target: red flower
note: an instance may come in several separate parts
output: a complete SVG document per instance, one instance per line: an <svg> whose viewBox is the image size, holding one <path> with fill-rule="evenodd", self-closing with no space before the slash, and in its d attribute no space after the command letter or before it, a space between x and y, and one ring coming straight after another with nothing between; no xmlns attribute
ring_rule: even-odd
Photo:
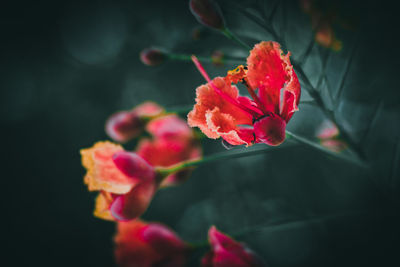
<svg viewBox="0 0 400 267"><path fill-rule="evenodd" d="M149 267L153 266L162 267L184 266L189 246L178 237L174 232L164 225L157 223L148 223L138 220L134 220L129 222L119 222L117 226L117 233L114 239L116 247L115 248L115 256L117 264L122 267Z"/></svg>
<svg viewBox="0 0 400 267"><path fill-rule="evenodd" d="M87 171L84 181L88 186L89 191L101 191L97 198L94 214L97 217L108 220L119 220L123 221L133 219L141 215L147 208L157 188L155 169L142 158L134 153L124 151L121 146L108 142L98 142L91 148L81 150L82 162Z"/></svg>
<svg viewBox="0 0 400 267"><path fill-rule="evenodd" d="M144 127L146 119L158 116L164 112L162 108L156 104L152 102L146 102L142 104L129 111L124 111L118 112L114 114L107 120L105 128L108 135L114 140L118 142L126 142L135 137L139 135L142 131Z"/></svg>
<svg viewBox="0 0 400 267"><path fill-rule="evenodd" d="M184 121L175 115L168 115L152 120L146 127L147 131L153 135L153 140L147 139L142 139L139 144L136 152L154 166L163 167L168 167L189 159L195 159L201 157L201 149L192 131ZM184 181L190 176L191 170L184 170L169 176L162 182L161 186L175 185Z"/></svg>
<svg viewBox="0 0 400 267"><path fill-rule="evenodd" d="M195 57L194 62L208 82L208 83L197 88L196 92L197 96L194 108L188 115L188 122L191 127L197 126L210 138L222 138L232 145L246 144L247 146L261 142L270 145L279 145L284 141L286 124L297 110L300 97L300 85L289 59L290 53L284 55L278 43L270 41L256 44L247 59L247 70L243 65L228 73L226 77L218 77L211 80ZM238 89L231 84L240 82L245 84L252 99L239 95Z"/></svg>
<svg viewBox="0 0 400 267"><path fill-rule="evenodd" d="M243 244L237 242L220 232L213 225L208 232L208 237L211 247L211 251L204 256L202 260L202 267L251 267L264 266L263 262L248 248Z"/></svg>

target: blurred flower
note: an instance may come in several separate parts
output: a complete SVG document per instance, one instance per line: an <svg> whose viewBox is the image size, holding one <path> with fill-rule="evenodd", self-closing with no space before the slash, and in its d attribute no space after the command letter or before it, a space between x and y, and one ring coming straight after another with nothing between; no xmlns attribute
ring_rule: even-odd
<svg viewBox="0 0 400 267"><path fill-rule="evenodd" d="M274 146L281 144L284 140L286 124L297 110L300 97L300 84L289 59L290 53L284 55L278 43L270 41L260 43L255 46L247 59L247 68L240 66L236 69L228 72L226 77L217 77L211 81L199 62L194 61L201 73L207 78L208 84L197 87L196 94L196 104L193 109L188 115L188 122L191 127L199 127L204 134L213 139L221 137L232 145L246 144L248 146L254 143L264 143ZM240 96L237 87L230 84L239 82L245 84L252 98Z"/></svg>
<svg viewBox="0 0 400 267"><path fill-rule="evenodd" d="M333 28L333 22L338 18L331 12L323 12L321 8L317 4L315 0L300 0L300 5L303 11L311 16L312 27L315 32L315 37L314 35L315 42L324 47L329 48L335 51L340 51L342 48L342 42L336 38Z"/></svg>
<svg viewBox="0 0 400 267"><path fill-rule="evenodd" d="M175 115L168 115L152 120L146 127L147 131L152 134L153 139L142 139L139 144L136 152L154 166L163 167L169 167L185 160L200 158L202 153L201 148L195 137L193 132L189 127L185 121ZM179 172L172 174L162 181L161 186L175 185L183 182L190 176L191 172L190 170L184 170Z"/></svg>
<svg viewBox="0 0 400 267"><path fill-rule="evenodd" d="M224 53L221 51L217 50L213 52L211 56L212 63L217 66L222 66L224 63Z"/></svg>
<svg viewBox="0 0 400 267"><path fill-rule="evenodd" d="M144 102L144 103L136 107L129 111L121 111L114 114L110 116L106 123L105 128L107 134L114 140L118 142L126 142L130 140L139 135L142 131L148 119L162 114L165 111L155 103L151 102Z"/></svg>
<svg viewBox="0 0 400 267"><path fill-rule="evenodd" d="M89 191L101 191L97 198L94 214L97 217L108 220L119 220L123 221L132 219L141 215L147 208L157 188L155 169L142 158L134 153L124 151L121 146L110 142L98 142L91 148L81 150L82 160L82 164L88 170L83 180L87 186Z"/></svg>
<svg viewBox="0 0 400 267"><path fill-rule="evenodd" d="M258 256L243 244L237 242L226 235L220 232L213 225L209 230L208 234L208 238L210 243L211 251L204 256L202 260L202 267L252 267L265 266L265 265Z"/></svg>
<svg viewBox="0 0 400 267"><path fill-rule="evenodd" d="M140 139L136 153L126 151L119 145L108 142L98 142L91 148L81 150L82 162L87 171L84 181L88 186L89 191L101 191L96 200L96 205L94 215L102 219L124 221L135 219L145 212L159 186L165 186L176 185L186 180L191 175L191 169L185 169L164 177L159 173L155 167L168 167L184 161L201 157L201 148L192 131L185 121L174 115L167 115L150 120L145 129L152 135L152 139L146 138ZM148 114L151 105L142 105L133 110L140 117L144 114Z"/></svg>
<svg viewBox="0 0 400 267"><path fill-rule="evenodd" d="M187 254L189 250L189 246L184 242L169 228L159 223L147 223L137 219L129 222L119 222L117 225L117 233L114 239L115 243L115 256L117 264L122 267L131 267L135 266L140 267L150 267L154 266L161 267L171 267L175 266L177 267L184 266Z"/></svg>
<svg viewBox="0 0 400 267"><path fill-rule="evenodd" d="M143 64L144 64L148 66L155 66L159 65L164 62L167 58L167 55L163 52L160 50L153 48L147 48L143 50L142 50L140 54L140 58Z"/></svg>
<svg viewBox="0 0 400 267"><path fill-rule="evenodd" d="M329 121L324 121L321 126L317 133L317 138L320 139L320 144L324 147L334 152L338 153L346 149L347 148L347 144L339 138L339 131L335 124Z"/></svg>
<svg viewBox="0 0 400 267"><path fill-rule="evenodd" d="M216 2L212 0L189 0L189 6L192 13L198 21L200 23L211 28L219 30L223 30L225 27L224 19L220 9Z"/></svg>

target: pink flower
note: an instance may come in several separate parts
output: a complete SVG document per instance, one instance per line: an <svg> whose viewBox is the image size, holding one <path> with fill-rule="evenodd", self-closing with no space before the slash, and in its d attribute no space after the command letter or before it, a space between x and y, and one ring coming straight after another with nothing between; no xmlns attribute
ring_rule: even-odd
<svg viewBox="0 0 400 267"><path fill-rule="evenodd" d="M114 140L118 142L126 142L135 137L139 135L142 131L145 125L148 118L152 118L161 115L164 111L161 107L156 104L152 102L146 102L128 111L124 111L118 112L114 114L107 120L105 128L108 135Z"/></svg>
<svg viewBox="0 0 400 267"><path fill-rule="evenodd" d="M162 267L184 266L187 254L189 250L189 246L184 242L169 228L159 223L147 223L140 220L135 220L128 222L119 222L117 226L117 233L114 239L115 243L115 256L117 264L122 267L131 267L135 266L142 267L148 267L155 266Z"/></svg>
<svg viewBox="0 0 400 267"><path fill-rule="evenodd" d="M137 150L138 154L154 166L163 167L169 167L185 160L200 158L202 153L200 146L194 136L193 132L186 123L186 122L175 115L168 115L152 120L146 127L147 131L152 134L153 139L142 139L139 143ZM160 184L163 186L175 185L183 182L190 176L191 172L190 170L184 170L170 175Z"/></svg>
<svg viewBox="0 0 400 267"><path fill-rule="evenodd" d="M197 88L196 93L196 104L193 109L188 115L188 122L191 127L199 127L204 134L213 139L221 137L230 144L235 145L245 144L248 146L254 143L264 143L275 146L284 142L286 125L297 110L300 97L300 85L289 59L290 53L284 55L278 43L270 41L260 43L255 46L247 59L247 68L240 66L233 71L229 71L226 77L217 77L211 81L198 61L194 58L195 63L208 82L208 83ZM240 96L237 88L231 84L241 82L246 85L251 98Z"/></svg>
<svg viewBox="0 0 400 267"><path fill-rule="evenodd" d="M264 266L264 263L248 248L243 244L237 242L220 232L213 225L208 232L208 237L211 247L211 251L204 256L202 260L202 267L253 267Z"/></svg>

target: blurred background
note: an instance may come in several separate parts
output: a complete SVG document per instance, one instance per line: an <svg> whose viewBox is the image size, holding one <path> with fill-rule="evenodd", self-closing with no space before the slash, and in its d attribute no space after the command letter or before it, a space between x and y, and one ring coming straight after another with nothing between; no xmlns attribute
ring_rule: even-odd
<svg viewBox="0 0 400 267"><path fill-rule="evenodd" d="M314 42L315 32L312 28L312 16L304 10L304 1L218 1L224 14L228 27L250 45L273 38L257 21L270 18L269 22L285 41L284 49L292 52L292 58L300 61L311 82L320 92L327 106L334 111L338 120L366 155L370 168L363 168L326 155L302 145L288 147L268 154L215 163L197 169L189 181L181 186L160 191L143 217L148 220L160 221L170 226L189 242L206 240L207 230L212 223L225 233L235 233L256 225L268 225L241 238L271 266L400 266L399 194L400 190L400 90L398 80L398 32L395 8L387 1L325 1L319 6L322 16L326 16L341 47L334 49ZM237 57L246 57L249 53L217 32L201 27L189 11L188 1L177 1L6 1L1 8L1 52L0 99L2 147L2 205L6 212L2 214L5 266L114 266L112 238L115 224L94 218L92 214L95 194L88 193L83 181L84 170L80 163L79 150L107 137L104 131L104 121L115 111L129 109L146 100L154 100L169 109L194 104L195 88L205 81L190 62L169 61L155 67L147 67L140 62L139 52L146 47L157 47L172 52L209 56L216 50ZM312 139L325 117L313 106L302 104L289 125L291 131ZM227 62L222 66L204 64L211 76L223 75L240 62ZM224 150L220 141L204 140L204 153L208 154ZM191 259L190 265L196 266L199 258ZM309 97L305 92L301 99L306 101Z"/></svg>

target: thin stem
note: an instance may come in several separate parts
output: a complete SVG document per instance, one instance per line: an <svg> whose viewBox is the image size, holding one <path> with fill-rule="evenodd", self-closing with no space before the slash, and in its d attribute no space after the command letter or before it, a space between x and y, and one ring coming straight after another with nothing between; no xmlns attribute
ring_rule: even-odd
<svg viewBox="0 0 400 267"><path fill-rule="evenodd" d="M170 60L187 61L192 61L191 56L193 55L183 54L169 53L167 55ZM222 61L224 62L241 63L245 60L245 58L232 56L227 55L223 55ZM214 61L212 57L197 56L198 59L203 62L214 63Z"/></svg>
<svg viewBox="0 0 400 267"><path fill-rule="evenodd" d="M261 149L257 148L252 149L250 148L232 150L230 151L217 153L212 155L197 159L193 160L185 161L173 166L165 168L166 167L160 167L156 170L161 174L162 177L166 177L171 174L183 170L193 167L195 167L213 162L230 159L246 157L271 152L279 148L271 145L266 148ZM336 157L340 159L346 160L357 164L363 167L367 167L365 163L357 158L347 156L344 154L334 152L312 141L305 138L292 133L286 130L287 137L295 140L299 143L305 144L315 149Z"/></svg>
<svg viewBox="0 0 400 267"><path fill-rule="evenodd" d="M362 167L367 167L367 164L361 159L357 157L351 157L346 155L342 153L338 153L330 150L322 146L317 143L303 137L297 135L289 131L286 131L286 133L287 137L292 138L298 142L304 144L305 144L319 151L320 151L324 152L328 154L347 161L355 163Z"/></svg>
<svg viewBox="0 0 400 267"><path fill-rule="evenodd" d="M251 47L245 43L235 35L227 28L224 28L224 29L220 31L229 39L234 41L245 49L247 50L251 50Z"/></svg>
<svg viewBox="0 0 400 267"><path fill-rule="evenodd" d="M253 148L238 149L217 153L212 155L197 159L193 160L185 161L173 166L165 168L166 167L160 167L156 170L164 177L177 172L181 170L206 164L213 162L229 159L239 158L261 154L266 153L273 151L277 149L277 147L273 147L269 146L270 147L260 149L258 145L257 147Z"/></svg>

